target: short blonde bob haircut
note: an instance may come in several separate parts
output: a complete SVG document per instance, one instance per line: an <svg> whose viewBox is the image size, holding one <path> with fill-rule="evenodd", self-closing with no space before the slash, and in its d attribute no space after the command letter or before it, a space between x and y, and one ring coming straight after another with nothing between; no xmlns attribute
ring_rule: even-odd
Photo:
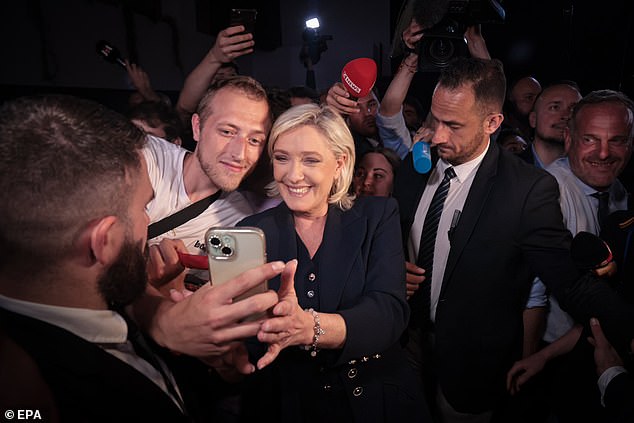
<svg viewBox="0 0 634 423"><path fill-rule="evenodd" d="M334 204L343 210L351 209L355 196L348 192L354 173L355 151L354 141L346 123L336 110L327 105L320 106L315 104L304 104L292 107L280 115L273 125L270 133L268 147L269 156L273 159L273 151L277 140L282 134L302 126L311 126L317 129L323 136L327 144L337 160L343 159L343 165L339 175L332 185L328 199L328 204ZM277 185L269 194L278 194Z"/></svg>

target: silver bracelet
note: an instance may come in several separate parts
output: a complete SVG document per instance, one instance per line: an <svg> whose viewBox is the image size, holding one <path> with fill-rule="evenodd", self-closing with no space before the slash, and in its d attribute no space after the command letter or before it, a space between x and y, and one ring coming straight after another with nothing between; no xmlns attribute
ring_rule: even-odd
<svg viewBox="0 0 634 423"><path fill-rule="evenodd" d="M312 357L316 357L318 350L317 344L321 335L325 334L325 331L321 328L319 314L312 308L308 308L310 309L304 310L313 315L314 323L313 329L314 331L312 344L305 349L310 349L310 354Z"/></svg>

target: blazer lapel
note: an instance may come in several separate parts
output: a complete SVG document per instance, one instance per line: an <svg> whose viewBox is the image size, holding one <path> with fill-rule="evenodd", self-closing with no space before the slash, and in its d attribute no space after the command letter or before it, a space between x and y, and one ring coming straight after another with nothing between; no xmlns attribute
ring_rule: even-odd
<svg viewBox="0 0 634 423"><path fill-rule="evenodd" d="M488 150L477 172L467 197L458 223L452 236L450 250L443 278L441 293L446 289L447 284L464 249L478 221L479 217L482 212L494 183L497 172L498 162L500 154L499 149L495 143L491 142Z"/></svg>
<svg viewBox="0 0 634 423"><path fill-rule="evenodd" d="M362 255L362 244L367 232L367 219L353 210L345 212L331 205L329 212L320 249L320 262L328 264L320 266L320 279L325 286L320 289L321 309L326 310L336 310L341 301L341 297L348 282L350 273L356 257Z"/></svg>

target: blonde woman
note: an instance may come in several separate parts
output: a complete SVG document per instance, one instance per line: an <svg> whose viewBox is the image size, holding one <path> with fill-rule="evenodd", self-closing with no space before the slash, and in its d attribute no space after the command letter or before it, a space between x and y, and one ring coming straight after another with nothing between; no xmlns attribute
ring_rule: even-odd
<svg viewBox="0 0 634 423"><path fill-rule="evenodd" d="M246 380L243 407L246 421L264 416L283 422L338 422L429 421L422 393L399 342L399 338L407 326L409 310L406 300L405 272L398 213L395 201L389 198L367 197L356 199L349 192L354 170L354 141L343 119L330 106L302 105L291 108L280 116L272 128L268 146L277 189L283 201L279 206L243 220L240 225L261 227L266 234L268 260L298 260L293 292L277 292L284 299L274 308L273 316L262 324L258 339L263 344L275 344L283 349L275 361ZM279 289L279 279L270 280L270 288Z"/></svg>

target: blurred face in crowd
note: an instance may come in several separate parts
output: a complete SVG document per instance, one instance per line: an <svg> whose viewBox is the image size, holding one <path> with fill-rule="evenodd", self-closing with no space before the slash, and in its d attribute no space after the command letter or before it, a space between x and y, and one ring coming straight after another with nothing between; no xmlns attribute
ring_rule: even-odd
<svg viewBox="0 0 634 423"><path fill-rule="evenodd" d="M371 137L373 138L377 136L378 131L376 123L376 117L378 110L379 102L375 95L372 92L366 96L358 99L359 112L348 116L348 123L351 130L365 137Z"/></svg>
<svg viewBox="0 0 634 423"><path fill-rule="evenodd" d="M369 152L362 157L355 170L353 181L354 192L358 196L380 196L387 197L391 195L393 186L394 174L392 166L383 154L376 152Z"/></svg>
<svg viewBox="0 0 634 423"><path fill-rule="evenodd" d="M606 191L625 168L632 154L632 141L631 134L633 118L624 105L613 102L584 105L582 109L577 112L573 129L566 132L566 149L571 169L576 176L586 184L600 191Z"/></svg>
<svg viewBox="0 0 634 423"><path fill-rule="evenodd" d="M273 148L272 156L274 177L283 200L294 213L310 217L324 216L328 209L328 199L335 180L339 177L343 164L343 159L337 159L330 147L324 134L311 125L303 125L281 134L277 139Z"/></svg>
<svg viewBox="0 0 634 423"><path fill-rule="evenodd" d="M227 86L216 93L209 106L211 113L205 122L201 122L199 114L194 114L192 118L193 138L198 143L194 154L199 163L201 169L214 186L224 191L233 191L238 187L244 177L253 170L264 148L271 124L268 103L264 100L252 100L239 90Z"/></svg>
<svg viewBox="0 0 634 423"><path fill-rule="evenodd" d="M413 105L407 103L403 103L403 114L406 124L408 128L416 129L420 127L422 122L422 117L418 113L416 109Z"/></svg>
<svg viewBox="0 0 634 423"><path fill-rule="evenodd" d="M486 114L481 105L476 104L475 93L470 85L463 85L455 89L451 89L438 85L433 93L431 108L431 128L434 134L431 141L432 145L437 147L438 155L449 164L456 165L468 162L484 152L488 145L490 135L498 128L502 120L501 114L497 113Z"/></svg>
<svg viewBox="0 0 634 423"><path fill-rule="evenodd" d="M516 83L510 93L509 100L514 104L517 111L520 115L525 117L528 116L533 108L536 97L541 92L542 88L539 82L535 79L531 77L524 77Z"/></svg>
<svg viewBox="0 0 634 423"><path fill-rule="evenodd" d="M529 114L529 122L531 126L535 131L535 139L539 139L548 143L563 144L564 140L564 130L570 117L572 109L577 102L581 99L580 93L574 88L568 85L561 84L549 87L545 89L535 102L534 111Z"/></svg>
<svg viewBox="0 0 634 423"><path fill-rule="evenodd" d="M519 154L527 148L527 144L525 140L521 136L514 134L508 134L502 139L497 139L500 146L510 152L515 154Z"/></svg>

